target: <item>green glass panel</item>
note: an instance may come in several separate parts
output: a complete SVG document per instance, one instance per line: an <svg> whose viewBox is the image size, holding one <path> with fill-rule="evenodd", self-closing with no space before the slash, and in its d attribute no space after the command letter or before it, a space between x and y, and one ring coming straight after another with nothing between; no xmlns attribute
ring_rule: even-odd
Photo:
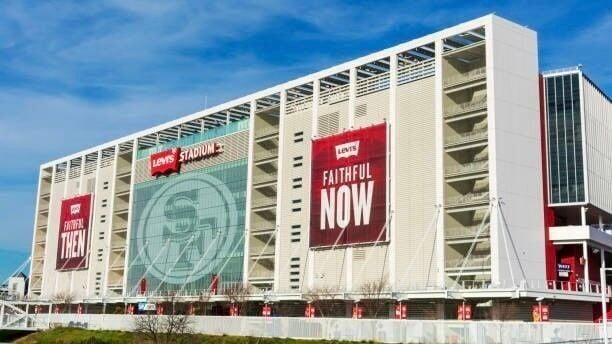
<svg viewBox="0 0 612 344"><path fill-rule="evenodd" d="M146 279L147 291L196 291L209 289L213 276L220 274L222 283L241 281L243 268L247 165L246 158L231 162L138 184L134 186L128 277L128 293L133 294L137 292L142 278Z"/></svg>

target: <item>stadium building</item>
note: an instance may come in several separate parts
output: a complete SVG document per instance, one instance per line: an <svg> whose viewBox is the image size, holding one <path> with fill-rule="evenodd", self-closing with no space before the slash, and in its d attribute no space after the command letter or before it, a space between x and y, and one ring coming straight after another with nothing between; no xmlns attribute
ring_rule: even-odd
<svg viewBox="0 0 612 344"><path fill-rule="evenodd" d="M595 320L601 316L599 267L612 265L612 184L610 100L578 68L539 74L536 32L492 14L369 55L41 165L35 216L29 295L30 300L70 299L96 313L109 305L159 309L169 299L193 313L192 304L206 302L205 310L217 314L275 314L287 316L321 316L394 317L420 319L510 319Z"/></svg>

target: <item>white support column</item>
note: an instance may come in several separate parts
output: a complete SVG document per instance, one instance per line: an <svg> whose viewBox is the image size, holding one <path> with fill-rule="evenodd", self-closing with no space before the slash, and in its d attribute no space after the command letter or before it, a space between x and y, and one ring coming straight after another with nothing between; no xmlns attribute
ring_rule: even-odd
<svg viewBox="0 0 612 344"><path fill-rule="evenodd" d="M487 115L488 127L488 152L489 180L489 196L490 200L495 199L497 203L502 196L498 193L497 170L497 153L496 136L497 132L496 117L496 102L495 77L494 73L495 69L494 46L496 39L495 26L490 16L485 26L485 50L486 72ZM502 283L503 281L510 272L506 267L501 265L502 250L504 250L502 241L504 237L503 227L499 211L492 211L490 217L490 225L491 269L491 283Z"/></svg>
<svg viewBox="0 0 612 344"><path fill-rule="evenodd" d="M43 169L39 169L38 185L37 189L36 198L33 226L33 234L31 248L30 253L31 251L30 271L28 276L30 276L30 282L34 269L34 257L36 249L36 245L38 228L38 216L40 205L40 201L41 191L43 180ZM31 297L32 291L31 284L27 294L27 295ZM46 238L45 240L45 250L46 248ZM50 201L48 207L50 210ZM42 267L44 272L44 264ZM52 186L53 181L52 179L51 184ZM48 232L48 226L47 228L47 234ZM42 288L42 282L41 285Z"/></svg>
<svg viewBox="0 0 612 344"><path fill-rule="evenodd" d="M309 249L307 253L307 261L308 267L307 265L308 270L307 275L307 286L308 290L312 290L314 287L314 275L315 271L314 266L314 258L315 258L313 250Z"/></svg>
<svg viewBox="0 0 612 344"><path fill-rule="evenodd" d="M347 268L346 270L345 283L345 292L349 292L353 291L353 263L352 265L353 259L353 255L354 247L352 246L348 246L350 247L346 247L345 261L344 263Z"/></svg>
<svg viewBox="0 0 612 344"><path fill-rule="evenodd" d="M436 167L435 171L436 189L436 200L437 204L435 206L444 204L444 176L443 171L444 165L444 161L443 110L443 82L442 63L443 43L442 39L435 40L435 74L434 78L435 124L435 140L436 144L435 151ZM445 270L445 256L444 252L445 248L444 231L444 213L442 213L437 224L437 229L436 236L438 239L436 243L436 258L438 270L437 283L440 287L444 286L446 277ZM441 211L444 212L443 208Z"/></svg>
<svg viewBox="0 0 612 344"><path fill-rule="evenodd" d="M391 220L387 219L388 226L387 231L387 236L390 242L389 261L389 276L388 283L392 291L397 290L397 267L396 263L397 239L397 229L395 213L395 205L397 200L395 174L397 171L396 161L397 153L396 145L398 132L397 123L397 87L398 59L397 54L393 53L390 57L389 84L389 116L388 120L389 124L388 129L388 147L387 181L387 192L389 205L387 216L391 216Z"/></svg>
<svg viewBox="0 0 612 344"><path fill-rule="evenodd" d="M315 79L313 82L312 113L311 139L317 138L318 134L318 120L320 89L320 79ZM308 264L307 265L304 270L305 276L301 278L306 278L307 284L307 289L311 291L314 287L314 275L315 271L314 267L315 259L315 252L307 247L306 260L304 264ZM310 234L309 232L309 228L305 228L308 232L308 239ZM311 179L311 172L309 169L309 179Z"/></svg>
<svg viewBox="0 0 612 344"><path fill-rule="evenodd" d="M583 241L582 244L583 255L585 263L584 268L584 272L585 290L588 290L590 281L589 270L589 264L588 245L586 241Z"/></svg>
<svg viewBox="0 0 612 344"><path fill-rule="evenodd" d="M582 226L586 226L587 225L586 216L587 208L585 206L581 206L580 208L581 220L581 224Z"/></svg>
<svg viewBox="0 0 612 344"><path fill-rule="evenodd" d="M117 182L117 171L118 163L119 145L115 145L114 155L113 160L113 172L111 177L112 183L111 191L110 193L111 197L108 208L109 210L108 216L109 215L108 221L111 232L114 225L114 214L115 196L117 188L116 186ZM105 260L103 270L104 268L104 282L102 286L103 290L102 298L106 298L108 292L110 268L110 258L112 254L112 235L109 235L106 240L105 251ZM158 139L160 134L157 134Z"/></svg>
<svg viewBox="0 0 612 344"><path fill-rule="evenodd" d="M318 114L319 106L320 84L320 79L313 80L313 87L312 106L311 111L312 109L312 128L311 137L313 138L318 135Z"/></svg>
<svg viewBox="0 0 612 344"><path fill-rule="evenodd" d="M47 265L46 259L43 259L42 273L41 284L41 299L45 296L49 299L51 295L45 292L47 291L46 284L48 277L45 272ZM53 199L54 201L53 195L55 182L57 171L57 165L53 165L52 170L51 183L50 187L49 200L49 211L51 211L51 203ZM45 241L45 248L43 253L43 257L47 257L49 248L49 237L51 232L50 225L50 217L47 218ZM56 273L54 273L54 278L57 278ZM38 213L35 215L38 216Z"/></svg>
<svg viewBox="0 0 612 344"><path fill-rule="evenodd" d="M66 198L67 194L67 189L69 178L71 167L71 160L69 160L66 164L64 180L62 199ZM58 292L57 287L58 289L58 283L59 279L63 277L67 273L65 272L56 271L55 276L55 283L53 295L57 294ZM49 233L49 229L48 227L48 231Z"/></svg>
<svg viewBox="0 0 612 344"><path fill-rule="evenodd" d="M100 187L100 173L102 156L102 152L100 149L97 153L96 169L95 176L94 191L93 189L94 197L94 202L93 211L90 222L90 236L94 235L99 225L95 220L97 215L96 210L95 203L95 199L98 191ZM93 269L91 265L91 260L92 254L96 252L92 250L94 245L90 245L88 266L89 266L88 273L86 291L85 295L88 299L91 295L91 283L92 285L91 274ZM105 235L112 235L112 229L106 232ZM93 283L95 286L95 279Z"/></svg>
<svg viewBox="0 0 612 344"><path fill-rule="evenodd" d="M131 229L132 217L132 201L134 197L135 176L138 145L138 140L134 139L132 143L132 156L130 176L130 183L128 201L128 214L126 228L127 229L126 234L125 244L124 259L124 266L122 286L122 292L123 296L127 296L128 285L127 285L129 261L130 245L129 245L131 237L132 227ZM112 227L111 230L112 233Z"/></svg>
<svg viewBox="0 0 612 344"><path fill-rule="evenodd" d="M286 265L281 263L281 255L280 248L284 246L282 243L285 225L282 213L284 211L282 194L283 186L283 178L278 178L277 183L277 191L276 218L274 254L274 281L273 290L276 294L279 290L280 278L280 271L282 268L286 269ZM277 176L284 176L284 165L283 161L285 146L283 143L283 139L285 135L284 126L286 111L286 105L287 97L286 90L282 89L280 93L279 124L279 145L277 163Z"/></svg>
<svg viewBox="0 0 612 344"><path fill-rule="evenodd" d="M248 282L250 267L249 261L250 251L249 247L250 243L251 210L252 186L254 142L255 120L256 101L251 99L250 106L248 151L247 166L247 174L246 199L244 246L243 269L243 282Z"/></svg>
<svg viewBox="0 0 612 344"><path fill-rule="evenodd" d="M357 76L357 72L355 67L351 67L349 71L349 88L348 111L348 128L354 128L355 108L356 92Z"/></svg>
<svg viewBox="0 0 612 344"><path fill-rule="evenodd" d="M79 177L79 185L77 193L81 196L83 194L84 184L84 178L85 156L82 156L81 159ZM87 240L88 255L90 254L89 249L91 246L92 236L92 232L91 215L90 218L89 234ZM74 295L74 280L75 270L72 270L70 276L70 293ZM90 216L93 211L93 208L90 204ZM89 262L87 256L86 255L85 259L88 265ZM89 267L87 264L88 269L89 271Z"/></svg>

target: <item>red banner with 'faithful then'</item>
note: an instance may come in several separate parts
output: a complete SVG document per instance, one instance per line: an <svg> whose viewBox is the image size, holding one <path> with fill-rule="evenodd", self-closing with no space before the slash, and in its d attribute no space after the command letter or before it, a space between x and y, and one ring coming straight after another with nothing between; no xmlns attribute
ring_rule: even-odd
<svg viewBox="0 0 612 344"><path fill-rule="evenodd" d="M63 200L61 204L60 222L59 227L57 253L56 270L60 270L64 271L69 270L86 269L88 264L89 239L89 235L91 208L92 194L87 194Z"/></svg>
<svg viewBox="0 0 612 344"><path fill-rule="evenodd" d="M310 247L317 247L381 241L386 240L386 203L387 123L350 131L312 141L312 167L310 235Z"/></svg>

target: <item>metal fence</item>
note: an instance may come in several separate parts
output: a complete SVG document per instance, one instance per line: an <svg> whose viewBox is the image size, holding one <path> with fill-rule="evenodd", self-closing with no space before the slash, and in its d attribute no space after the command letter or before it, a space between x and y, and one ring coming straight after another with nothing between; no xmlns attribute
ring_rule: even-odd
<svg viewBox="0 0 612 344"><path fill-rule="evenodd" d="M193 316L193 327L196 332L218 335L232 335L262 337L281 337L359 341L368 340L389 343L550 343L575 342L596 343L601 337L601 325L586 323L542 323L482 321L414 320L323 318L285 318L198 316ZM70 326L90 329L133 330L134 315L71 314L39 314L29 316L27 328L44 328L60 326ZM2 319L5 324L10 315L5 314ZM25 321L20 326L26 327Z"/></svg>

